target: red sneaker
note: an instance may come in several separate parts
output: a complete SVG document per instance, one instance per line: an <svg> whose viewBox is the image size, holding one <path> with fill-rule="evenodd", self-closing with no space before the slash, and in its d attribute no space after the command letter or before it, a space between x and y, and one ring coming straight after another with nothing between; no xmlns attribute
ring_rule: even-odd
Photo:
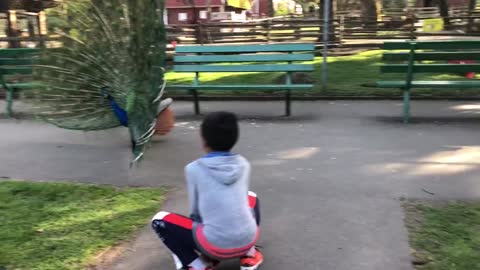
<svg viewBox="0 0 480 270"><path fill-rule="evenodd" d="M250 257L251 256L245 256L241 258L241 270L254 270L258 269L263 262L263 255L260 251L256 249L255 252L254 256Z"/></svg>

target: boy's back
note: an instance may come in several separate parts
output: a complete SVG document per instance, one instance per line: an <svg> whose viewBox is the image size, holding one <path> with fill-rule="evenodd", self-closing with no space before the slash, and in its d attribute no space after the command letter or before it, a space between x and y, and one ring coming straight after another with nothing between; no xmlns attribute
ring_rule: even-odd
<svg viewBox="0 0 480 270"><path fill-rule="evenodd" d="M253 213L251 209L248 205L248 191L250 172L250 165L246 159L239 155L235 155L227 153L216 153L214 152L189 164L186 169L187 182L192 214L204 226L204 235L211 244L220 248L236 248L245 246L254 241L257 234L257 227Z"/></svg>
<svg viewBox="0 0 480 270"><path fill-rule="evenodd" d="M234 114L226 112L216 112L206 116L201 125L201 136L203 147L207 155L187 165L185 169L189 199L191 207L191 218L172 213L162 211L156 214L152 220L152 227L173 254L177 265L177 269L200 270L213 270L213 265L206 264L199 256L198 252L213 260L218 261L240 257L241 270L255 270L263 263L263 255L255 247L259 235L260 215L259 201L255 193L249 191L250 165L246 159L230 152L238 140L239 134L239 127L237 118Z"/></svg>

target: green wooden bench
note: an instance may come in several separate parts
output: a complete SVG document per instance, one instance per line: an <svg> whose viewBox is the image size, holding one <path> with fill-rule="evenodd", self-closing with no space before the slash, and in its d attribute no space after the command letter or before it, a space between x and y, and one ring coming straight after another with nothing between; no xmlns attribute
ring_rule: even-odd
<svg viewBox="0 0 480 270"><path fill-rule="evenodd" d="M387 50L383 55L383 60L389 62L381 67L381 73L398 73L406 75L404 80L384 80L375 82L377 87L386 88L398 88L403 90L403 122L408 123L410 115L410 93L412 89L417 88L442 89L480 88L480 80L469 79L461 80L415 80L414 76L419 73L442 74L464 74L470 72L480 72L480 64L475 63L465 64L459 64L449 63L448 61L453 60L476 61L480 60L480 41L396 41L394 42L385 42L383 46L383 50ZM402 51L392 51L394 50L404 50Z"/></svg>
<svg viewBox="0 0 480 270"><path fill-rule="evenodd" d="M32 66L33 62L33 55L39 52L38 49L20 48L14 49L0 49L0 84L5 92L5 97L7 105L6 111L8 117L12 117L12 106L14 94L18 90L34 88L34 84L30 82L16 82L20 79L24 80L31 76L33 72Z"/></svg>
<svg viewBox="0 0 480 270"><path fill-rule="evenodd" d="M221 45L189 46L180 46L176 47L176 54L174 58L174 71L184 73L195 73L193 84L183 85L171 85L167 87L170 89L176 89L189 90L193 94L195 113L200 114L198 91L221 90L236 90L240 91L255 90L262 90L285 91L286 109L286 115L290 116L291 91L302 90L312 90L313 84L294 84L292 81L292 73L297 72L310 72L314 70L313 64L297 63L295 62L312 61L314 58L313 52L314 48L314 44L275 44L271 45ZM239 85L225 84L202 84L200 73L217 73L220 72L236 73L253 72L277 72L286 73L285 83L279 84L260 84L263 82L251 82L247 81L243 84Z"/></svg>

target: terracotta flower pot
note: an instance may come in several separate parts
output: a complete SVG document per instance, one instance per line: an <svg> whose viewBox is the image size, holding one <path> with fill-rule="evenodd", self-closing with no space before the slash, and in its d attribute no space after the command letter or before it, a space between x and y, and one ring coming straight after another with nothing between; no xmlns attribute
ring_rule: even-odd
<svg viewBox="0 0 480 270"><path fill-rule="evenodd" d="M157 119L156 125L155 130L156 128L155 134L158 135L165 135L169 133L173 128L175 123L175 117L173 111L170 107L168 107L160 113Z"/></svg>

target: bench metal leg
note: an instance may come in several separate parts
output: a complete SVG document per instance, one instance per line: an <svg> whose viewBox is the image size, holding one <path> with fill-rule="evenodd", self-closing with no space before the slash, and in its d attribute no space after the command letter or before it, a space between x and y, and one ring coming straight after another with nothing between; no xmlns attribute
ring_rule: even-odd
<svg viewBox="0 0 480 270"><path fill-rule="evenodd" d="M194 110L196 115L200 115L199 99L197 90L192 90L192 92L194 99Z"/></svg>
<svg viewBox="0 0 480 270"><path fill-rule="evenodd" d="M13 114L12 108L13 98L13 91L11 90L6 90L6 101L7 117L11 118Z"/></svg>
<svg viewBox="0 0 480 270"><path fill-rule="evenodd" d="M285 100L286 104L286 116L290 116L291 114L291 91L289 90L287 90L286 95L286 102Z"/></svg>
<svg viewBox="0 0 480 270"><path fill-rule="evenodd" d="M403 95L403 121L406 125L409 121L410 113L410 90L404 90Z"/></svg>

